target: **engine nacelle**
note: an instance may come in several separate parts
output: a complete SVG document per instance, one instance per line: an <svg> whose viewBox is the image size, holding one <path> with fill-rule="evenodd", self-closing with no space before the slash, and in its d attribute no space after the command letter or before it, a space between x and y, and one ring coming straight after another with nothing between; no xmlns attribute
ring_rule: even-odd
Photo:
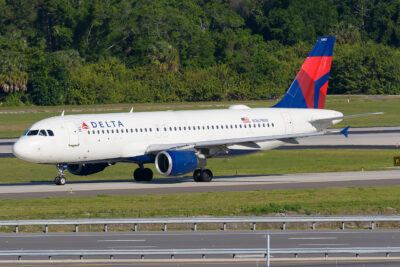
<svg viewBox="0 0 400 267"><path fill-rule="evenodd" d="M97 173L104 170L105 168L109 166L109 164L107 163L91 163L89 164L68 164L67 166L67 170L71 173L75 175L79 175L84 176L92 174Z"/></svg>
<svg viewBox="0 0 400 267"><path fill-rule="evenodd" d="M176 176L185 174L194 171L196 168L206 166L206 159L200 157L196 155L194 151L163 151L158 153L155 159L155 165L157 170L161 175L168 176Z"/></svg>

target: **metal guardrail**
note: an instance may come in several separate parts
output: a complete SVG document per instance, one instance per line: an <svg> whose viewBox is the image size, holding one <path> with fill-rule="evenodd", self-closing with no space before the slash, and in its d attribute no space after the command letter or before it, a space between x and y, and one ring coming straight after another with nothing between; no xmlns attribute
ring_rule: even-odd
<svg viewBox="0 0 400 267"><path fill-rule="evenodd" d="M45 226L45 233L48 233L48 225L75 225L75 233L79 230L79 225L104 225L104 231L107 233L108 225L115 224L132 224L134 232L138 230L138 225L143 224L163 224L163 230L167 232L167 224L193 224L193 230L196 231L199 223L222 223L222 230L227 230L227 223L252 223L252 230L256 230L256 223L282 223L282 230L286 230L286 223L310 223L313 230L316 230L316 223L325 222L337 222L341 223L341 229L344 230L346 222L370 222L370 229L375 229L375 222L400 222L400 216L357 216L323 217L271 217L251 216L247 217L200 217L166 218L152 218L112 219L79 219L57 220L16 220L0 221L0 226L15 226L15 231L17 234L19 230L19 226L36 225L41 225Z"/></svg>
<svg viewBox="0 0 400 267"><path fill-rule="evenodd" d="M109 255L111 260L118 255L140 256L141 260L147 255L168 255L171 259L175 259L175 255L200 255L204 260L207 255L230 255L234 258L239 255L259 255L259 257L266 257L266 248L246 248L242 249L232 248L222 248L220 249L157 249L135 250L18 250L0 251L0 256L17 256L18 260L22 260L22 256L36 257L39 256L47 256L50 260L54 256L78 256L82 261L85 256L100 256ZM293 254L296 258L301 254L322 254L327 258L329 254L353 254L357 257L361 254L373 254L384 253L386 257L390 257L390 253L400 253L400 247L389 247L385 248L375 247L354 247L352 248L281 248L270 249L270 254Z"/></svg>

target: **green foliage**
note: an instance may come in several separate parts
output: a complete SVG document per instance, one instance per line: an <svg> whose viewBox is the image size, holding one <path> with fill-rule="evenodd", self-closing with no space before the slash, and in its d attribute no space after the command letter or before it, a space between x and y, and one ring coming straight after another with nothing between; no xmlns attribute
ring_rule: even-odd
<svg viewBox="0 0 400 267"><path fill-rule="evenodd" d="M69 74L63 61L53 54L43 53L38 51L32 55L30 60L33 67L30 72L29 86L31 101L38 105L59 105L64 104L65 93L69 85Z"/></svg>
<svg viewBox="0 0 400 267"><path fill-rule="evenodd" d="M330 92L336 94L399 94L400 90L400 53L395 49L380 44L369 43L362 45L357 44L351 45L337 45L331 73Z"/></svg>
<svg viewBox="0 0 400 267"><path fill-rule="evenodd" d="M168 0L150 1L146 0L106 1L94 0L86 1L0 0L0 100L11 99L10 94L24 101L28 99L38 105L179 101L204 101L264 99L283 94L294 78L298 69L317 38L322 36L333 35L337 37L330 87L332 93L400 94L398 70L399 59L396 51L400 46L400 3L395 0L384 1L362 0L328 0L306 1L278 0L274 1L224 0L205 1L189 0Z"/></svg>

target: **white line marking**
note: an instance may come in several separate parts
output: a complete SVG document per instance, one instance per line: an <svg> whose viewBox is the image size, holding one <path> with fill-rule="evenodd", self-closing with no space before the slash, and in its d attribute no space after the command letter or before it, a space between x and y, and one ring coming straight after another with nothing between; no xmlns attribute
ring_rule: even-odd
<svg viewBox="0 0 400 267"><path fill-rule="evenodd" d="M113 246L111 247L107 247L110 249L121 249L136 248L157 248L157 246Z"/></svg>
<svg viewBox="0 0 400 267"><path fill-rule="evenodd" d="M136 240L97 240L97 242L143 242L147 241L143 239L140 239Z"/></svg>
<svg viewBox="0 0 400 267"><path fill-rule="evenodd" d="M299 244L297 245L304 246L347 246L350 244Z"/></svg>
<svg viewBox="0 0 400 267"><path fill-rule="evenodd" d="M308 237L300 238L302 237L295 238L296 237L292 238L287 238L290 240L328 240L337 239L337 237Z"/></svg>

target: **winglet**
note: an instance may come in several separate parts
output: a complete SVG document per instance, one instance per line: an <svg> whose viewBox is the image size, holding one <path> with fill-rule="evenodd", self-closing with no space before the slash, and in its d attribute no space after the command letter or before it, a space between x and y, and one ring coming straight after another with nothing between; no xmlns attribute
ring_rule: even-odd
<svg viewBox="0 0 400 267"><path fill-rule="evenodd" d="M134 107L132 107L129 113L133 113L134 109Z"/></svg>
<svg viewBox="0 0 400 267"><path fill-rule="evenodd" d="M351 127L349 126L348 126L339 132L342 134L347 138L348 136L348 129Z"/></svg>
<svg viewBox="0 0 400 267"><path fill-rule="evenodd" d="M65 112L65 110L63 110L61 114L61 117L63 117Z"/></svg>

